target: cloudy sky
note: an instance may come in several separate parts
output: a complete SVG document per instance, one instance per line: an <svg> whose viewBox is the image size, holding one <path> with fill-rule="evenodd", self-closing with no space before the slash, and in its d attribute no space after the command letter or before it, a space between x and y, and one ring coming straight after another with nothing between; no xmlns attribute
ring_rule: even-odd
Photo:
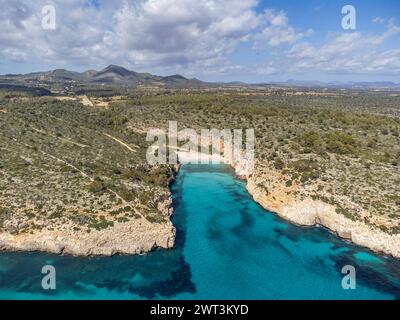
<svg viewBox="0 0 400 320"><path fill-rule="evenodd" d="M144 71L162 75L179 73L189 77L197 77L203 80L220 81L238 80L252 82L294 79L333 81L366 81L387 80L400 82L400 0L350 0L346 1L330 0L120 0L0 0L0 74L11 73L22 73L59 68L80 71L103 68L110 64L118 64L137 71ZM356 8L356 30L346 30L342 28L342 7L348 3ZM43 29L45 15L42 11L44 5L54 5L56 29Z"/></svg>

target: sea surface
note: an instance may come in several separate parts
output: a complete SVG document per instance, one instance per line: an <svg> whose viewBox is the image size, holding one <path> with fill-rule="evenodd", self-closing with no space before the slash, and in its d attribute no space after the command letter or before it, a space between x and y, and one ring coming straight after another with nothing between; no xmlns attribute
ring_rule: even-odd
<svg viewBox="0 0 400 320"><path fill-rule="evenodd" d="M235 179L232 169L221 165L184 165L173 187L175 213L173 219L177 232L176 249L162 250L141 256L124 256L84 258L37 253L0 253L0 299L400 299L400 260L378 255L344 241L322 228L315 227L309 228L295 226L266 211L252 200L245 187L245 183ZM44 265L53 265L56 270L56 290L44 291L41 286L42 277L41 270ZM342 286L342 268L347 265L355 266L356 275L356 289L347 291Z"/></svg>

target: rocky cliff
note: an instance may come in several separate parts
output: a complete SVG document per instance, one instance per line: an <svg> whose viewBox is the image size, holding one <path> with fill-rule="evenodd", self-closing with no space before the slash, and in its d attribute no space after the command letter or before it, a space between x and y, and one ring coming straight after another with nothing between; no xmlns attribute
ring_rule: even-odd
<svg viewBox="0 0 400 320"><path fill-rule="evenodd" d="M362 219L354 221L337 212L335 206L329 204L319 200L314 200L310 197L300 197L299 186L293 186L289 187L285 185L282 175L278 170L268 170L268 172L259 172L256 170L253 174L244 177L241 170L239 170L239 177L247 179L247 189L254 199L267 210L271 211L277 214L281 217L293 223L303 226L309 226L320 225L325 227L336 233L338 236L351 241L356 244L370 249L374 251L400 258L400 234L391 235L379 229L363 223ZM376 224L384 224L378 217L374 217ZM235 169L241 169L241 166L233 164ZM367 215L367 212L360 212L361 217ZM268 175L268 179L264 178Z"/></svg>
<svg viewBox="0 0 400 320"><path fill-rule="evenodd" d="M79 256L110 256L116 254L141 254L158 249L166 249L173 248L175 242L176 230L169 218L173 215L172 200L172 196L170 192L164 192L159 194L153 199L157 206L158 211L165 217L164 222L151 222L138 212L136 218L121 222L116 222L110 227L100 230L76 230L72 221L68 222L60 229L49 228L41 230L36 230L32 233L22 232L18 232L18 226L12 224L13 220L8 221L9 225L5 225L5 231L0 232L0 251L19 251L32 252L37 251L58 254L67 254ZM170 169L170 183L174 180L180 166Z"/></svg>
<svg viewBox="0 0 400 320"><path fill-rule="evenodd" d="M22 233L17 235L13 235L5 232L0 234L0 249L10 251L40 251L58 254L68 254L82 256L102 255L109 256L119 253L122 254L140 254L154 250L158 248L173 248L175 239L175 229L170 221L162 224L152 223L143 218L139 218L128 222L115 224L112 228L108 228L100 231L94 230L89 233L85 232L67 231L51 231L45 230L32 234L28 234Z"/></svg>

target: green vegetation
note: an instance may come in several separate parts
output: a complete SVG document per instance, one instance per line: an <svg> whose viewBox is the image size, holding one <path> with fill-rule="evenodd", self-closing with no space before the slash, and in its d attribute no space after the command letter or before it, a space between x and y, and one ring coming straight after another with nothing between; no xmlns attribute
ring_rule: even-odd
<svg viewBox="0 0 400 320"><path fill-rule="evenodd" d="M88 187L88 190L93 193L99 193L104 191L108 189L107 188L103 181L98 177L96 177L95 180L90 183Z"/></svg>
<svg viewBox="0 0 400 320"><path fill-rule="evenodd" d="M176 120L181 129L187 127L198 129L205 128L254 128L256 137L256 157L258 164L256 169L271 168L287 173L285 183L290 188L295 182L316 193L317 198L348 198L351 203L332 202L340 213L351 219L359 219L358 214L351 208L355 205L381 217L386 217L395 228L398 224L398 217L388 217L392 213L399 214L400 207L393 196L400 193L400 172L397 167L400 162L400 142L398 134L400 127L400 96L369 92L322 92L318 95L287 96L284 91L258 91L254 90L251 95L244 92L226 92L207 93L200 91L132 95L130 99L112 104L114 108L125 114L132 126L138 126L143 130L154 127L167 128L168 120Z"/></svg>
<svg viewBox="0 0 400 320"><path fill-rule="evenodd" d="M166 218L156 207L160 194L167 194L174 168L167 166L150 167L146 162L145 153L149 144L145 139L147 130L154 127L167 129L169 120L178 121L179 129L192 128L199 130L203 128L255 128L257 170L270 169L281 171L284 175L284 183L289 187L300 185L315 198L332 203L340 213L351 219L359 218L353 209L335 199L348 198L356 205L374 215L388 219L393 226L387 232L398 232L400 211L400 136L400 96L376 92L362 91L320 91L311 96L306 89L302 95L293 95L294 89L257 89L151 90L93 86L88 84L76 84L70 95L79 93L108 102L108 107L101 108L84 106L77 101L59 101L46 92L31 92L20 90L0 91L0 200L7 213L0 210L0 229L8 219L14 219L17 224L28 222L28 231L42 228L50 223L56 225L71 222L81 230L99 230L142 217L153 223L163 223ZM123 94L125 98L114 100L110 97ZM123 141L129 149L114 140Z"/></svg>
<svg viewBox="0 0 400 320"><path fill-rule="evenodd" d="M17 95L13 92L4 95L0 102L0 201L4 206L13 210L0 211L0 228L4 228L4 222L10 220L16 229L21 225L28 224L28 231L55 228L66 223L73 223L72 230L101 229L113 227L114 223L123 223L146 216L138 208L148 205L153 199L148 198L157 193L169 193L168 184L172 171L167 166L151 167L146 164L145 155L146 147L145 136L128 129L127 117L117 108L102 110L84 106L74 101L59 101L49 97L36 97L22 93ZM165 215L154 208L151 220L163 221ZM132 148L128 149L114 139L122 141ZM124 212L123 216L112 214L120 210Z"/></svg>

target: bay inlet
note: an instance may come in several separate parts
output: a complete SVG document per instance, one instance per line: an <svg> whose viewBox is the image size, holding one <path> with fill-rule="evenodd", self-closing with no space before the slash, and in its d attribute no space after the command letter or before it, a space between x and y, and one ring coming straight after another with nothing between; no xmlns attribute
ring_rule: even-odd
<svg viewBox="0 0 400 320"><path fill-rule="evenodd" d="M183 165L172 188L174 204L173 222L177 229L176 245L174 249L157 251L141 256L85 257L59 256L42 253L0 253L0 299L6 299L400 299L400 261L390 257L382 256L344 241L325 229L317 227L301 227L290 224L257 204L247 192L245 182L235 179L233 169L224 165ZM57 269L57 290L44 291L41 286L41 268L49 263ZM347 265L354 266L356 271L356 290L346 290L342 289L342 268Z"/></svg>

